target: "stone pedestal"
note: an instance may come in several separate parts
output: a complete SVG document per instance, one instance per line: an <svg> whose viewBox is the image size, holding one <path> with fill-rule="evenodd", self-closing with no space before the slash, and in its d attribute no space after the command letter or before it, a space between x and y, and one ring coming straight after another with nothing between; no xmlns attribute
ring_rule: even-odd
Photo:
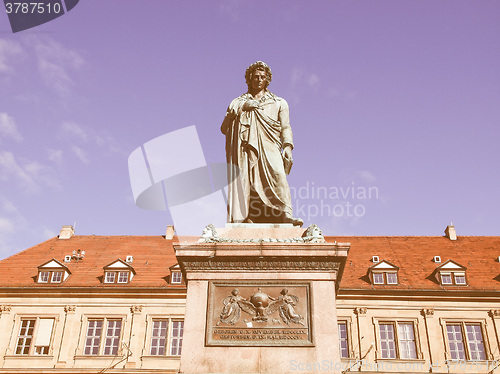
<svg viewBox="0 0 500 374"><path fill-rule="evenodd" d="M188 374L243 373L265 373L316 372L320 369L330 373L339 372L339 350L335 296L337 282L342 273L349 247L349 243L327 243L320 239L300 238L305 229L297 229L287 225L242 224L219 229L216 239L189 244L175 245L177 259L188 283L182 355L179 372Z"/></svg>

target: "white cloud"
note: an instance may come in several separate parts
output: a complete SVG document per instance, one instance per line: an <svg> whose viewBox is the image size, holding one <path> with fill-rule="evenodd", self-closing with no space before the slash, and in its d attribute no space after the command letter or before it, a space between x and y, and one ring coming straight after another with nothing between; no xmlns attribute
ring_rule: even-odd
<svg viewBox="0 0 500 374"><path fill-rule="evenodd" d="M41 226L39 231L41 231L41 236L43 240L46 240L54 237L58 235L58 232L56 232L50 229L45 226Z"/></svg>
<svg viewBox="0 0 500 374"><path fill-rule="evenodd" d="M14 41L0 38L0 73L10 73L14 71L14 70L9 61L12 58L23 54L23 50L20 44Z"/></svg>
<svg viewBox="0 0 500 374"><path fill-rule="evenodd" d="M297 88L307 86L315 92L317 92L319 88L320 84L320 77L315 73L309 73L304 68L296 67L292 69L290 81L292 90L297 90Z"/></svg>
<svg viewBox="0 0 500 374"><path fill-rule="evenodd" d="M14 231L15 227L15 226L14 222L10 219L4 217L0 217L0 234L10 233Z"/></svg>
<svg viewBox="0 0 500 374"><path fill-rule="evenodd" d="M18 239L21 238L26 241L36 243L53 237L58 234L43 225L37 226L27 220L24 216L20 214L19 210L12 201L1 195L0 196L0 259L4 258L26 248L16 248L22 240Z"/></svg>
<svg viewBox="0 0 500 374"><path fill-rule="evenodd" d="M4 212L11 213L18 213L18 210L16 206L10 201L5 199L1 199L1 203L2 209Z"/></svg>
<svg viewBox="0 0 500 374"><path fill-rule="evenodd" d="M308 85L316 91L317 91L320 81L319 77L315 74L313 73L312 75L311 73L307 79L307 81Z"/></svg>
<svg viewBox="0 0 500 374"><path fill-rule="evenodd" d="M79 125L73 122L64 122L61 127L61 135L65 138L69 140L74 140L77 138L83 141L87 141L88 137L88 136L85 130Z"/></svg>
<svg viewBox="0 0 500 374"><path fill-rule="evenodd" d="M96 146L106 149L110 153L118 153L122 150L119 145L113 137L99 134L93 128L87 128L71 121L67 121L62 124L60 128L59 136L68 147L70 152L77 156L80 161L84 163L90 163L89 153L85 149ZM49 150L49 160L57 162L62 162L62 150ZM82 143L86 143L83 148Z"/></svg>
<svg viewBox="0 0 500 374"><path fill-rule="evenodd" d="M74 83L69 72L77 70L85 64L84 60L78 52L65 47L48 37L34 39L35 44L35 51L37 55L38 68L41 75L42 79L47 86L53 89L61 96L68 96Z"/></svg>
<svg viewBox="0 0 500 374"><path fill-rule="evenodd" d="M110 136L107 136L104 138L97 136L95 140L96 140L96 144L101 147L105 147L109 152L114 153L118 153L122 150L121 149L116 140Z"/></svg>
<svg viewBox="0 0 500 374"><path fill-rule="evenodd" d="M361 178L364 182L370 183L374 183L376 181L376 177L370 172L365 170L361 170L356 172L356 175Z"/></svg>
<svg viewBox="0 0 500 374"><path fill-rule="evenodd" d="M13 118L6 113L4 113L0 112L0 136L4 136L4 137L13 139L17 141L21 141L23 138L21 134L18 130L15 122Z"/></svg>
<svg viewBox="0 0 500 374"><path fill-rule="evenodd" d="M72 146L72 150L75 155L84 163L89 163L89 159L86 152L84 150L77 146Z"/></svg>
<svg viewBox="0 0 500 374"><path fill-rule="evenodd" d="M12 177L26 192L39 192L41 183L47 186L60 189L60 185L51 168L41 164L37 161L33 161L25 159L17 160L13 153L6 151L0 151L0 180L9 181Z"/></svg>
<svg viewBox="0 0 500 374"><path fill-rule="evenodd" d="M18 180L21 185L31 191L39 190L36 183L30 175L19 165L12 152L4 151L0 153L0 177L4 180L8 180L11 176Z"/></svg>
<svg viewBox="0 0 500 374"><path fill-rule="evenodd" d="M58 164L61 164L63 160L63 152L62 150L58 150L52 149L49 148L47 151L49 160Z"/></svg>
<svg viewBox="0 0 500 374"><path fill-rule="evenodd" d="M303 70L299 68L295 68L292 70L291 81L292 86L294 86L300 82L303 75Z"/></svg>

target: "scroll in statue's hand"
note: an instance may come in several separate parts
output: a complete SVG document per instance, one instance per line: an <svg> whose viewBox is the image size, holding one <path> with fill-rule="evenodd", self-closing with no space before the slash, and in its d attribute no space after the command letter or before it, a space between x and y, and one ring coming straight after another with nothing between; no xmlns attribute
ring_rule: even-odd
<svg viewBox="0 0 500 374"><path fill-rule="evenodd" d="M261 105L255 100L249 100L244 103L242 109L245 111L249 111L257 108Z"/></svg>
<svg viewBox="0 0 500 374"><path fill-rule="evenodd" d="M293 164L292 151L291 147L287 146L288 147L285 147L283 154L283 159L285 172L287 175L289 174Z"/></svg>

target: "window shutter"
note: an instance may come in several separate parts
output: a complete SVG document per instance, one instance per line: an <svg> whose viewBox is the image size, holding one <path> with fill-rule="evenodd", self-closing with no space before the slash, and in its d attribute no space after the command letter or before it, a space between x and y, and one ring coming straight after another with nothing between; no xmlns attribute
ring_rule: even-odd
<svg viewBox="0 0 500 374"><path fill-rule="evenodd" d="M50 345L50 341L54 320L55 319L40 319L35 343L35 346L48 346Z"/></svg>

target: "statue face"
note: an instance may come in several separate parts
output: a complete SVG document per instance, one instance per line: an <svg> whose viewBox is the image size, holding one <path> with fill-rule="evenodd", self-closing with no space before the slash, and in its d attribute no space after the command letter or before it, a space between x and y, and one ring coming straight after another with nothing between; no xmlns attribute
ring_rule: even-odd
<svg viewBox="0 0 500 374"><path fill-rule="evenodd" d="M207 227L204 228L202 233L202 237L209 237L213 236L212 233L213 235L211 228L207 226Z"/></svg>
<svg viewBox="0 0 500 374"><path fill-rule="evenodd" d="M261 70L255 70L252 75L251 81L251 85L252 89L256 91L260 91L264 89L265 88L267 83L265 71Z"/></svg>

